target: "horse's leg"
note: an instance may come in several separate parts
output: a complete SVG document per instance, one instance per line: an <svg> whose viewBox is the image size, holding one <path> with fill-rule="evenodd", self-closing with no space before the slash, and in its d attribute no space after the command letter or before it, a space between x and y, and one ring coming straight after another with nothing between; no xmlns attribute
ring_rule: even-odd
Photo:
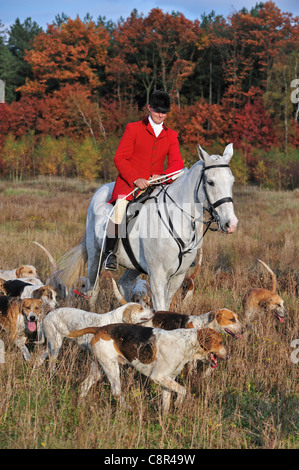
<svg viewBox="0 0 299 470"><path fill-rule="evenodd" d="M163 310L167 310L166 296L167 288L167 281L166 276L164 271L152 271L149 272L150 286L152 299L153 309L154 311Z"/></svg>
<svg viewBox="0 0 299 470"><path fill-rule="evenodd" d="M184 273L176 275L170 278L168 282L168 286L166 294L166 309L168 310L170 306L172 300L174 296L177 291L181 286L183 282L185 277L185 273Z"/></svg>
<svg viewBox="0 0 299 470"><path fill-rule="evenodd" d="M90 284L90 288L93 289L96 279L99 266L100 255L100 251L95 248L91 248L93 249L88 250L88 277Z"/></svg>

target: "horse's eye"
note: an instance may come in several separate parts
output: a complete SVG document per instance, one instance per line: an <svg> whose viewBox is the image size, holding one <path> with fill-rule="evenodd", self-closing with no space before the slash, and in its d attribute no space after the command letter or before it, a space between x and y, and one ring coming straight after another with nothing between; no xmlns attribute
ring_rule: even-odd
<svg viewBox="0 0 299 470"><path fill-rule="evenodd" d="M211 186L214 186L214 182L212 181L207 181L207 184Z"/></svg>

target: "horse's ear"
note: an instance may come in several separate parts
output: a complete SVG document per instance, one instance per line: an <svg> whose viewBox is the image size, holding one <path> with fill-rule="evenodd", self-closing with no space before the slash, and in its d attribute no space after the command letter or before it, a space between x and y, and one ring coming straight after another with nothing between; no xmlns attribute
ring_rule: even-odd
<svg viewBox="0 0 299 470"><path fill-rule="evenodd" d="M197 148L199 159L203 160L205 163L206 161L209 157L209 155L206 151L202 149L200 145L198 143Z"/></svg>
<svg viewBox="0 0 299 470"><path fill-rule="evenodd" d="M233 143L231 143L227 145L224 151L223 156L228 158L230 160L232 158L233 154Z"/></svg>

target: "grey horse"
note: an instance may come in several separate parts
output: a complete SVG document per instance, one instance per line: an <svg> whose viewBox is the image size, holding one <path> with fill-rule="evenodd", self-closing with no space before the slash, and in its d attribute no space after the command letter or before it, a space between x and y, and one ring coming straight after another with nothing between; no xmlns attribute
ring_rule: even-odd
<svg viewBox="0 0 299 470"><path fill-rule="evenodd" d="M228 164L233 154L233 144L228 144L222 156L210 155L198 145L199 160L189 169L185 168L180 176L170 184L157 186L152 193L149 201L138 206L138 217L132 217L129 228L125 226L121 237L126 237L130 245L130 253L126 248L123 240L118 244L117 257L119 265L128 268L119 283L121 291L142 272L148 274L154 310L168 310L173 296L180 286L202 243L204 212L208 211L218 226L218 230L227 234L233 233L237 228L238 220L234 212L232 193L234 178ZM64 268L63 281L69 286L81 274L87 261L88 264L88 277L92 291L91 305L94 306L99 290L99 274L103 263L102 248L107 222L113 208L108 202L112 194L114 183L108 183L99 188L94 195L88 209L85 234L81 243L65 255L59 263Z"/></svg>

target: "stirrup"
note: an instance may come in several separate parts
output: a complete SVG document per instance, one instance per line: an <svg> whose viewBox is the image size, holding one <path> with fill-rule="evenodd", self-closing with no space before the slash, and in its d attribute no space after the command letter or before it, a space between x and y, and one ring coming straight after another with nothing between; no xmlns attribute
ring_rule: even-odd
<svg viewBox="0 0 299 470"><path fill-rule="evenodd" d="M112 252L110 252L107 256L104 263L104 269L107 270L112 271L116 271L118 266L117 259L116 255Z"/></svg>

